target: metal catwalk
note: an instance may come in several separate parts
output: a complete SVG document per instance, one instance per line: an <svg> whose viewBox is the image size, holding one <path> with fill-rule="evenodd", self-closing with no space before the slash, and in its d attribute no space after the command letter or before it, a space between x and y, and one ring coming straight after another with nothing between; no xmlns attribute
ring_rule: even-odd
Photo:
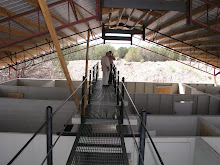
<svg viewBox="0 0 220 165"><path fill-rule="evenodd" d="M117 104L117 99L113 85L106 86L102 86L102 81L98 80L95 85L93 94L92 94L90 103L86 109L86 114L80 127L67 162L67 165L121 165L128 165L128 161L125 146L124 139L122 131L122 127L119 118L119 108L120 108Z"/></svg>

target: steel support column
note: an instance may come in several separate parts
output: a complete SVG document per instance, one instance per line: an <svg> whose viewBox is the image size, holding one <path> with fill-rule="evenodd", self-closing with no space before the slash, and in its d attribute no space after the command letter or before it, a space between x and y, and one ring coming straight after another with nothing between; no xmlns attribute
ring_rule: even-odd
<svg viewBox="0 0 220 165"><path fill-rule="evenodd" d="M52 108L53 107L49 106L46 108L47 112L46 118L47 122L46 130L47 134L47 153L50 152L49 155L48 153L47 161L47 165L53 165L53 153L52 149L51 152L50 150L52 146L52 117L51 119L52 112Z"/></svg>
<svg viewBox="0 0 220 165"><path fill-rule="evenodd" d="M86 60L85 71L85 75L86 81L85 79L84 94L84 107L83 112L85 116L85 111L87 104L87 84L88 80L87 82L88 78L87 80L88 74L88 62L89 48L89 42L90 34L90 30L88 29L87 39L87 43L86 56Z"/></svg>
<svg viewBox="0 0 220 165"><path fill-rule="evenodd" d="M144 161L145 149L145 138L146 134L144 126L141 125L140 140L140 150L139 161L139 165L144 165ZM143 109L142 112L142 121L146 126L146 120L147 114L146 110Z"/></svg>

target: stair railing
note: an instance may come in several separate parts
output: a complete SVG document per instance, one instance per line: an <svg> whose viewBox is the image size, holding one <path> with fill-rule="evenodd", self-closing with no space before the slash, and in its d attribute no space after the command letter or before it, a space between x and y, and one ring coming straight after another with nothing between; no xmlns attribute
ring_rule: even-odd
<svg viewBox="0 0 220 165"><path fill-rule="evenodd" d="M81 87L83 88L84 85L87 79L88 78L84 78L82 82L80 84L74 91L75 92L71 93L69 97L61 104L56 109L45 121L32 136L23 146L15 155L9 162L7 165L11 165L19 156L32 141L43 129L43 128L47 127L47 125L53 118L61 109L70 99L80 88ZM42 165L44 164L47 159L51 154L54 147L57 143L61 136L65 131L64 131L68 125L68 124L71 120L79 111L76 109L75 109L70 116L67 121L64 127L63 131L60 132L57 138L53 144L52 144L50 148L48 148L47 154L44 158L41 164ZM98 73L98 63L92 68L96 68L96 71L93 72L96 73L95 78L96 79L91 80L90 78L90 82L91 81L97 80ZM83 100L85 96L83 92L82 95L82 96L79 101L81 104L80 108L84 104ZM90 84L88 88L91 89L92 83L88 83ZM47 109L51 108L52 107L48 106ZM81 114L82 112L82 107L81 109ZM88 95L88 91L86 94ZM91 75L91 72L90 73Z"/></svg>
<svg viewBox="0 0 220 165"><path fill-rule="evenodd" d="M139 112L130 95L131 94L129 94L124 82L124 76L122 79L122 89L119 88L119 85L118 88L118 89L120 93L121 106L122 104L121 109L122 112L123 110L122 114L126 114L124 115L127 119L129 128L132 133L133 139L134 139L134 143L138 152L139 158L139 165L144 165L144 146L138 146L138 144L136 140L135 134L133 129L127 112L129 111L128 106L126 106L125 102L125 98L124 94L126 94L128 99L128 101L134 110L135 113L139 119L141 123L141 130L142 128L141 135L141 141L140 145L145 145L145 130L151 143L159 161L162 164L160 165L164 165L163 161L153 140L147 128L146 123L146 111L142 111L142 116ZM123 116L122 117L123 119Z"/></svg>

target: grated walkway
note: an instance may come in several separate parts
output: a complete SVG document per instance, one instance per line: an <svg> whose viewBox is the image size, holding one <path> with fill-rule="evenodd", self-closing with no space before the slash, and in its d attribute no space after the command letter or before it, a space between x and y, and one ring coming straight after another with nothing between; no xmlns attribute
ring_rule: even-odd
<svg viewBox="0 0 220 165"><path fill-rule="evenodd" d="M118 119L119 117L119 106L117 106L117 99L113 85L106 86L102 86L102 81L98 80L95 85L93 95L92 93L90 105L87 106L86 113L83 124L81 124L80 128L73 146L68 160L67 165L121 165L128 165L128 161L125 147L124 138L122 132L121 125Z"/></svg>

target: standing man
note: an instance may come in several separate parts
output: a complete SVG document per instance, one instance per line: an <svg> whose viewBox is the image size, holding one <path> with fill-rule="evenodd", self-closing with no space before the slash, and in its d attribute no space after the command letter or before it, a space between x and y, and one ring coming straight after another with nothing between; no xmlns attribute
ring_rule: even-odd
<svg viewBox="0 0 220 165"><path fill-rule="evenodd" d="M109 51L110 55L109 58L110 66L109 79L108 83L111 84L113 79L112 76L113 76L112 72L113 64L113 60L115 60L115 58L112 52L113 51Z"/></svg>
<svg viewBox="0 0 220 165"><path fill-rule="evenodd" d="M110 53L108 52L106 52L106 55L102 57L101 62L103 74L103 86L107 86L108 84L109 77L110 65L109 59Z"/></svg>

